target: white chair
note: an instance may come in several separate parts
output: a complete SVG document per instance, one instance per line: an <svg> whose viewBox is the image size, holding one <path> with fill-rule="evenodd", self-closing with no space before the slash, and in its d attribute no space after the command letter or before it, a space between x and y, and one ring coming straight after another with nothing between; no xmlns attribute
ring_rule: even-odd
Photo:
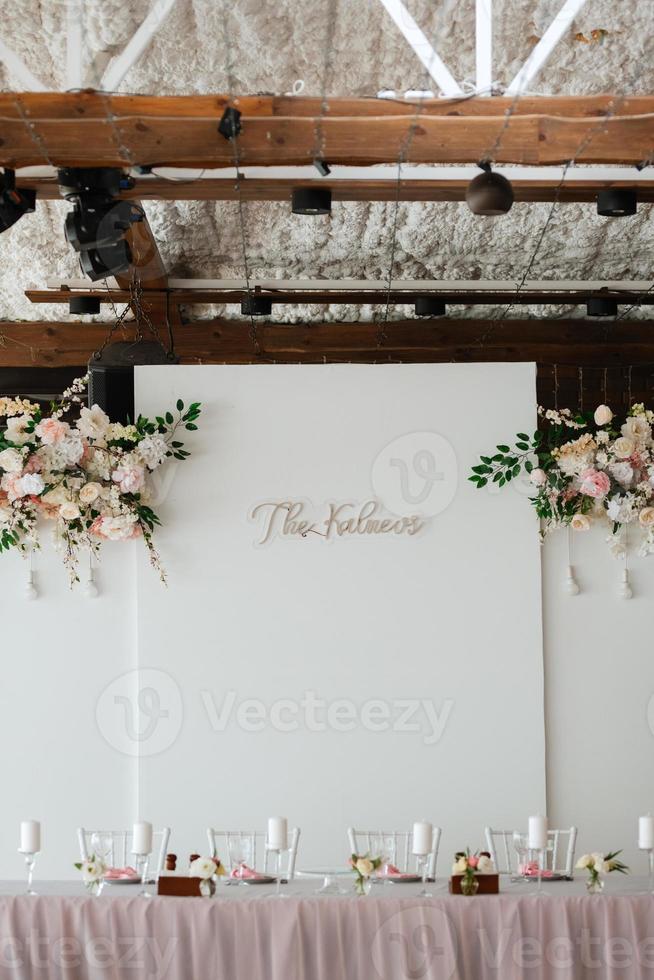
<svg viewBox="0 0 654 980"><path fill-rule="evenodd" d="M577 831L577 827L573 826L566 829L553 829L548 832L547 867L553 872L573 878ZM513 874L517 873L519 862L513 839L515 831L509 830L498 830L486 826L485 831L487 846L496 869L501 874Z"/></svg>
<svg viewBox="0 0 654 980"><path fill-rule="evenodd" d="M267 847L267 833L260 831L238 830L220 830L209 827L207 833L211 857L219 857L229 875L240 863L245 863L254 870L263 870L264 874L277 874L276 855ZM290 845L286 853L286 860L282 867L282 880L289 882L294 879L300 833L300 829L296 827L290 831ZM258 855L262 856L262 868L257 867ZM274 855L275 861L270 860Z"/></svg>
<svg viewBox="0 0 654 980"><path fill-rule="evenodd" d="M90 856L101 857L109 867L125 867L134 863L134 856L131 849L132 843L132 831L117 830L88 830L80 826L77 831L80 853L82 862L88 861ZM171 831L169 827L165 827L153 833L153 850L147 876L158 877L164 866ZM103 854L99 853L103 848L96 846L100 843L105 844L106 848Z"/></svg>
<svg viewBox="0 0 654 980"><path fill-rule="evenodd" d="M349 827L347 832L351 854L370 854L373 858L380 855L373 853L378 846L377 841L383 837L393 841L392 848L394 854L388 855L390 861L402 872L409 872L412 853L412 831L394 831L376 830L364 831ZM442 831L440 827L433 826L432 848L429 855L427 874L428 879L435 879L440 840Z"/></svg>

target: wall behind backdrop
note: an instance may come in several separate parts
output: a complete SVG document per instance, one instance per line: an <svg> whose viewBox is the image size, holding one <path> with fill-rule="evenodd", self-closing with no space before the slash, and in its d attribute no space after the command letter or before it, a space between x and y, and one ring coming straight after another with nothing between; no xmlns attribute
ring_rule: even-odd
<svg viewBox="0 0 654 980"><path fill-rule="evenodd" d="M535 422L533 365L372 366L147 368L136 372L140 410L157 411L178 397L204 401L201 429L187 440L194 456L161 487L164 527L157 538L171 583L164 591L139 548L108 548L99 575L100 599L72 593L48 542L37 559L38 601L23 600L24 565L13 554L0 561L0 592L4 621L0 727L5 805L0 813L0 877L18 877L17 822L26 816L43 819L45 850L38 867L45 878L74 876L75 826L128 825L137 813L175 828L171 846L180 855L205 848L205 825L250 826L279 811L304 828L299 866L342 861L346 850L344 828L350 823L401 826L425 815L445 827L439 871L445 872L453 848L479 845L484 822L519 826L529 812L545 808L546 775L550 818L560 824L579 823L583 849L624 846L633 863L634 818L654 805L642 767L651 772L654 670L647 642L654 564L634 559L634 600L615 599L620 567L607 555L601 530L574 541L582 594L573 600L561 593L567 558L565 536L552 539L544 549L545 700L543 690L539 545L532 510L518 491L478 493L464 478L475 455ZM358 534L320 538L330 502L364 504L375 496L406 518L422 509L428 518L416 534ZM270 507L249 518L256 504L295 500L318 526L305 537L286 535L277 519L264 545Z"/></svg>

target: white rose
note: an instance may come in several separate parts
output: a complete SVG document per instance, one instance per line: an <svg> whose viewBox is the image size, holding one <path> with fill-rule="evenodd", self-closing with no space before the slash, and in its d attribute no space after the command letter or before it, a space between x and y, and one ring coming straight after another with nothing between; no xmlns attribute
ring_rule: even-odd
<svg viewBox="0 0 654 980"><path fill-rule="evenodd" d="M71 501L62 504L59 509L59 513L62 518L67 521L71 521L80 517L80 511L78 505Z"/></svg>
<svg viewBox="0 0 654 980"><path fill-rule="evenodd" d="M595 411L594 418L596 425L601 426L609 424L613 418L613 414L610 408L605 405L599 405Z"/></svg>
<svg viewBox="0 0 654 980"><path fill-rule="evenodd" d="M610 472L616 481L626 488L630 486L634 476L634 470L628 462L611 463L608 468Z"/></svg>
<svg viewBox="0 0 654 980"><path fill-rule="evenodd" d="M633 439L625 436L622 436L615 440L613 447L614 454L619 458L624 459L630 457L634 452L636 447Z"/></svg>
<svg viewBox="0 0 654 980"><path fill-rule="evenodd" d="M23 467L23 458L20 452L13 448L8 448L1 452L0 453L0 468L8 472L20 472Z"/></svg>
<svg viewBox="0 0 654 980"><path fill-rule="evenodd" d="M110 424L109 418L105 413L98 405L94 405L91 409L83 407L80 412L80 417L77 423L76 428L81 435L94 440L103 439L106 434Z"/></svg>
<svg viewBox="0 0 654 980"><path fill-rule="evenodd" d="M592 859L591 855L587 854L579 858L575 865L576 869L581 870L587 869L591 865Z"/></svg>
<svg viewBox="0 0 654 980"><path fill-rule="evenodd" d="M543 486L547 481L547 475L543 469L539 468L535 468L530 475L530 480L533 485L538 486Z"/></svg>
<svg viewBox="0 0 654 980"><path fill-rule="evenodd" d="M359 874L364 877L368 877L373 873L374 867L373 862L367 858L359 858L356 862L355 867Z"/></svg>
<svg viewBox="0 0 654 980"><path fill-rule="evenodd" d="M645 507L640 511L639 516L639 523L644 527L649 527L654 525L654 507Z"/></svg>
<svg viewBox="0 0 654 980"><path fill-rule="evenodd" d="M7 440L17 445L22 445L29 441L31 436L25 432L26 425L32 421L30 416L24 415L20 415L8 419L6 425L6 436Z"/></svg>
<svg viewBox="0 0 654 980"><path fill-rule="evenodd" d="M81 502L86 505L95 501L102 491L101 485L95 482L90 482L82 486L79 492L79 497Z"/></svg>
<svg viewBox="0 0 654 980"><path fill-rule="evenodd" d="M199 857L192 862L189 869L189 877L198 877L204 880L207 880L214 876L216 872L216 864L211 858L203 857Z"/></svg>
<svg viewBox="0 0 654 980"><path fill-rule="evenodd" d="M590 529L591 523L589 519L586 515L576 514L572 517L571 526L575 531L586 531Z"/></svg>
<svg viewBox="0 0 654 980"><path fill-rule="evenodd" d="M32 495L37 496L43 491L45 485L42 477L38 474L25 474L19 481L22 492L24 496Z"/></svg>
<svg viewBox="0 0 654 980"><path fill-rule="evenodd" d="M651 442L652 434L651 427L645 418L641 417L630 417L621 428L622 436L630 439L638 443L647 444Z"/></svg>
<svg viewBox="0 0 654 980"><path fill-rule="evenodd" d="M484 855L480 855L478 863L477 868L478 873L485 874L491 874L495 872L494 865L492 859Z"/></svg>
<svg viewBox="0 0 654 980"><path fill-rule="evenodd" d="M452 869L452 873L456 875L465 873L467 869L467 860L465 856L462 856L454 863Z"/></svg>
<svg viewBox="0 0 654 980"><path fill-rule="evenodd" d="M606 862L602 853L595 852L591 855L592 865L594 870L601 874L602 873L607 873L609 869L608 862Z"/></svg>
<svg viewBox="0 0 654 980"><path fill-rule="evenodd" d="M85 862L82 866L82 876L85 884L91 884L101 879L106 872L107 868L103 861L99 859L96 859Z"/></svg>

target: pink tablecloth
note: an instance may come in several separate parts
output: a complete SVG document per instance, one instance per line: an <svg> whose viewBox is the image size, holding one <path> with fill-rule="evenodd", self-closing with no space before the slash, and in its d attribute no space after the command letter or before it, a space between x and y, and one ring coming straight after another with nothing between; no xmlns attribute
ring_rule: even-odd
<svg viewBox="0 0 654 980"><path fill-rule="evenodd" d="M586 897L578 884L560 885L542 900L530 894L528 884L499 896L467 898L440 894L429 900L411 897L398 886L379 886L369 898L319 898L311 894L316 883L290 886L294 896L283 900L255 896L255 888L223 888L216 899L164 898L143 899L126 891L96 898L67 894L0 896L0 980L125 980L391 980L579 980L654 980L654 897L628 893Z"/></svg>

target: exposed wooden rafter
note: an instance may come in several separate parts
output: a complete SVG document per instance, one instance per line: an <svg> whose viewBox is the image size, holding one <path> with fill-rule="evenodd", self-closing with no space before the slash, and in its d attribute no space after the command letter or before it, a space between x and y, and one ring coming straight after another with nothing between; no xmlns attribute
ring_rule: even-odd
<svg viewBox="0 0 654 980"><path fill-rule="evenodd" d="M187 322L176 330L176 349L183 363L317 362L330 361L374 362L395 361L534 361L544 364L577 365L617 365L654 364L654 320L602 323L571 319L545 320L490 320L390 321L384 325L385 340L376 322L285 324L264 322L255 324L262 354L256 355L249 333L250 322L216 319ZM0 322L0 367L62 367L84 364L105 339L110 323L30 322ZM130 339L133 335L130 325L125 323L114 339Z"/></svg>
<svg viewBox="0 0 654 980"><path fill-rule="evenodd" d="M419 105L375 99L331 99L321 125L325 158L336 165L395 163L412 127L410 161L428 163L475 163L491 154L498 162L541 165L564 162L638 164L651 155L654 144L654 97L606 98L548 98L519 100L508 120L506 114L515 100L477 98L459 101L429 100ZM35 165L98 166L160 165L195 167L226 166L233 162L233 148L217 132L217 124L228 101L226 95L174 97L116 96L86 91L66 94L46 93L0 94L0 116L3 120L3 141L0 147L0 164L16 168ZM243 114L238 156L243 165L305 164L313 159L320 100L254 95L233 100Z"/></svg>

